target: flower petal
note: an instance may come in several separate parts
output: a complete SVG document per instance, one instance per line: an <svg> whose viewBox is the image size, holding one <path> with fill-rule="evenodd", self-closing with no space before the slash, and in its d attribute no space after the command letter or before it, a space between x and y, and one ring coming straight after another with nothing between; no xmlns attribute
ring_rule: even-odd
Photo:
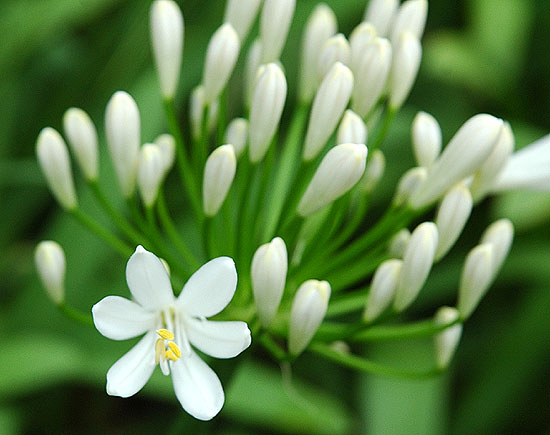
<svg viewBox="0 0 550 435"><path fill-rule="evenodd" d="M102 335L113 340L124 340L138 336L155 327L156 313L148 311L135 302L119 296L109 296L96 303L92 308L93 320L96 328Z"/></svg>
<svg viewBox="0 0 550 435"><path fill-rule="evenodd" d="M231 300L235 292L237 281L237 274L234 262L230 257L220 257L212 260L205 264L189 278L178 298L178 303L183 307L187 313L201 317L209 317L218 313L224 309Z"/></svg>
<svg viewBox="0 0 550 435"><path fill-rule="evenodd" d="M171 365L171 371L174 390L179 401L185 411L194 417L201 420L209 420L219 413L224 403L224 394L222 386L216 374L195 352L191 352L188 356L179 359Z"/></svg>
<svg viewBox="0 0 550 435"><path fill-rule="evenodd" d="M186 332L190 341L196 348L205 353L216 358L231 358L237 356L250 345L251 341L250 330L245 322L237 321L210 321L203 319L188 318L186 321Z"/></svg>
<svg viewBox="0 0 550 435"><path fill-rule="evenodd" d="M142 246L138 246L135 252L129 259L126 270L126 277L129 288L133 296L139 304L148 309L161 308L172 303L174 298L168 274L160 259L152 253L146 250Z"/></svg>
<svg viewBox="0 0 550 435"><path fill-rule="evenodd" d="M107 385L106 390L109 395L123 397L129 397L140 391L150 378L155 368L154 353L154 346L156 338L156 334L154 330L148 333L128 352L115 363L107 372Z"/></svg>

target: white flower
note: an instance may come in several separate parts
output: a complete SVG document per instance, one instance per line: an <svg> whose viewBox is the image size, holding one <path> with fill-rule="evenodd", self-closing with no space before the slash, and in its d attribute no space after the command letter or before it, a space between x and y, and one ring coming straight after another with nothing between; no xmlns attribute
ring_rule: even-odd
<svg viewBox="0 0 550 435"><path fill-rule="evenodd" d="M127 263L126 279L134 300L130 300L117 296L108 296L93 306L92 311L95 326L102 335L113 340L124 340L145 334L137 344L107 371L107 393L114 396L127 397L134 395L146 384L158 363L165 375L171 373L175 393L183 408L194 417L201 420L210 420L220 411L224 401L223 388L216 374L195 352L191 346L215 358L232 358L239 354L250 345L251 337L246 323L238 321L222 322L205 320L223 310L231 300L236 288L237 276L233 260L227 257L219 257L207 263L191 276L178 298L174 297L168 275L160 259L139 245Z"/></svg>

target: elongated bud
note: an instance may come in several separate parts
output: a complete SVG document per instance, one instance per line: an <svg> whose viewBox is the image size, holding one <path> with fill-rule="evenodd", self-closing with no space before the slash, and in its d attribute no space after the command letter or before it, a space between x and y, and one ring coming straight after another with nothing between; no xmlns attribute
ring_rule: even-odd
<svg viewBox="0 0 550 435"><path fill-rule="evenodd" d="M402 33L397 43L397 47L395 51L391 69L389 93L389 104L392 109L396 110L400 108L408 96L416 78L420 65L422 54L422 47L418 38L410 33L406 32Z"/></svg>
<svg viewBox="0 0 550 435"><path fill-rule="evenodd" d="M139 156L139 150L141 139L140 114L136 103L132 97L127 93L123 91L118 91L112 97L107 104L105 117L105 126L107 142L117 177L123 193L127 199L134 194L135 190Z"/></svg>
<svg viewBox="0 0 550 435"><path fill-rule="evenodd" d="M389 76L392 59L392 48L388 40L383 38L375 38L372 42L366 45L358 61L354 63L355 71L354 70L355 84L353 94L352 109L358 113L362 118L366 117L381 97L386 85Z"/></svg>
<svg viewBox="0 0 550 435"><path fill-rule="evenodd" d="M224 21L230 23L237 33L241 41L244 41L249 32L250 28L256 17L260 6L261 0L228 0L226 5Z"/></svg>
<svg viewBox="0 0 550 435"><path fill-rule="evenodd" d="M326 75L319 88L314 100L309 120L305 141L303 157L305 161L309 161L317 157L336 127L349 101L353 87L353 75L348 67L338 62L337 62Z"/></svg>
<svg viewBox="0 0 550 435"><path fill-rule="evenodd" d="M252 99L254 88L256 82L258 70L260 66L261 60L261 45L260 40L256 39L251 45L247 54L245 67L244 82L244 91L245 103L246 107L250 107Z"/></svg>
<svg viewBox="0 0 550 435"><path fill-rule="evenodd" d="M365 51L368 45L372 43L377 37L377 33L375 28L371 23L363 22L354 28L349 38L351 59L350 67L355 76L356 74L357 76L358 66L364 56Z"/></svg>
<svg viewBox="0 0 550 435"><path fill-rule="evenodd" d="M447 368L454 355L462 334L462 324L458 323L445 329L434 336L434 340L436 363L437 368L442 369ZM435 313L434 320L435 324L439 326L450 324L458 320L459 318L459 312L455 308L447 307L442 307Z"/></svg>
<svg viewBox="0 0 550 435"><path fill-rule="evenodd" d="M377 269L375 273L371 284L368 301L362 318L367 322L371 322L376 319L379 315L389 307L393 299L399 282L402 265L402 261L397 259L391 259L382 263Z"/></svg>
<svg viewBox="0 0 550 435"><path fill-rule="evenodd" d="M86 112L78 108L70 108L65 113L63 119L63 128L69 144L73 153L76 157L78 163L87 180L93 181L97 179L98 171L98 145L97 132L94 124Z"/></svg>
<svg viewBox="0 0 550 435"><path fill-rule="evenodd" d="M63 302L65 297L65 287L64 283L66 268L65 254L61 246L57 243L53 241L42 241L37 246L35 250L35 264L41 281L48 295L55 304L59 304Z"/></svg>
<svg viewBox="0 0 550 435"><path fill-rule="evenodd" d="M486 114L480 114L469 119L459 130L451 140L440 156L429 169L428 177L410 199L409 204L416 209L420 209L434 202L451 186L475 172L483 163L492 151L500 135L503 124L502 120Z"/></svg>
<svg viewBox="0 0 550 435"><path fill-rule="evenodd" d="M206 216L210 217L216 215L223 203L234 179L236 168L236 156L232 145L222 145L211 153L206 162L203 180L203 208Z"/></svg>
<svg viewBox="0 0 550 435"><path fill-rule="evenodd" d="M237 60L240 48L239 38L237 33L229 23L225 23L214 33L209 43L207 50L202 83L204 87L204 99L206 106L216 100L225 87L231 75Z"/></svg>
<svg viewBox="0 0 550 435"><path fill-rule="evenodd" d="M462 318L464 319L468 318L477 306L482 298L486 293L491 283L493 277L494 263L494 249L492 244L488 243L484 243L471 250L467 257L463 268L459 286L458 303L458 309Z"/></svg>
<svg viewBox="0 0 550 435"><path fill-rule="evenodd" d="M262 44L262 50L261 63L265 64L279 59L287 38L290 26L294 13L296 0L265 0L261 15L260 26L260 36Z"/></svg>
<svg viewBox="0 0 550 435"><path fill-rule="evenodd" d="M412 134L413 150L418 166L430 168L441 152L442 140L442 133L438 122L433 116L425 112L419 112L413 120L412 129Z"/></svg>
<svg viewBox="0 0 550 435"><path fill-rule="evenodd" d="M226 143L232 144L237 158L242 154L245 148L247 141L249 129L249 124L247 119L241 118L235 118L229 123L225 132L224 139Z"/></svg>
<svg viewBox="0 0 550 435"><path fill-rule="evenodd" d="M249 158L252 163L257 163L263 159L272 140L280 120L286 99L287 91L287 85L285 75L279 66L274 63L270 63L263 68L256 82L250 112L249 137L250 141L249 146Z"/></svg>
<svg viewBox="0 0 550 435"><path fill-rule="evenodd" d="M313 97L317 88L317 67L322 45L332 36L336 33L337 27L336 15L328 5L321 3L316 6L307 21L302 41L302 51L299 92L301 101L305 102L309 102Z"/></svg>
<svg viewBox="0 0 550 435"><path fill-rule="evenodd" d="M146 207L151 207L156 201L160 184L164 176L165 172L164 158L159 146L158 145L149 143L144 145L141 149L139 158L138 181L139 190L142 200Z"/></svg>
<svg viewBox="0 0 550 435"><path fill-rule="evenodd" d="M411 232L406 228L404 228L401 230L392 237L389 244L388 253L391 257L399 258L403 258L405 252L411 238Z"/></svg>
<svg viewBox="0 0 550 435"><path fill-rule="evenodd" d="M389 32L391 24L399 5L399 0L370 0L368 6L365 12L364 21L371 23L376 29L377 33L381 36L386 36Z"/></svg>
<svg viewBox="0 0 550 435"><path fill-rule="evenodd" d="M424 31L428 10L428 4L427 0L407 0L399 8L393 22L391 34L391 40L393 44L396 44L403 33L407 32L412 34L416 39L420 40Z"/></svg>
<svg viewBox="0 0 550 435"><path fill-rule="evenodd" d="M429 172L423 167L415 167L404 173L399 182L396 191L393 201L394 206L400 206L406 203L426 180Z"/></svg>
<svg viewBox="0 0 550 435"><path fill-rule="evenodd" d="M180 72L184 37L184 23L183 16L179 7L174 1L168 0L157 0L152 3L150 14L151 35L152 39L153 53L158 73L161 91L164 98L169 99L173 98L177 87Z"/></svg>
<svg viewBox="0 0 550 435"><path fill-rule="evenodd" d="M471 213L473 206L473 200L470 192L463 183L459 183L446 194L439 207L435 220L439 234L439 239L435 259L437 261L444 257L454 244L460 235Z"/></svg>
<svg viewBox="0 0 550 435"><path fill-rule="evenodd" d="M298 290L294 299L290 316L288 345L290 354L295 356L300 354L308 345L315 334L325 316L331 292L330 284L326 281L308 280L301 285Z"/></svg>
<svg viewBox="0 0 550 435"><path fill-rule="evenodd" d="M162 134L156 138L154 142L159 148L161 154L162 160L162 164L164 175L168 173L173 166L175 159L176 145L175 140L173 136L169 134Z"/></svg>
<svg viewBox="0 0 550 435"><path fill-rule="evenodd" d="M415 300L424 284L431 270L438 241L438 233L436 225L431 222L424 222L417 227L413 232L404 254L403 263L399 284L396 293L394 304L394 308L398 311L403 311Z"/></svg>
<svg viewBox="0 0 550 435"><path fill-rule="evenodd" d="M46 180L51 191L61 206L66 209L70 210L77 207L77 199L75 191L69 155L67 148L60 134L52 128L48 127L41 130L37 140L36 151L39 163Z"/></svg>
<svg viewBox="0 0 550 435"><path fill-rule="evenodd" d="M280 237L276 237L269 243L263 245L258 248L254 255L251 268L252 282L255 303L259 319L262 325L266 328L269 326L276 313L282 298L285 286L288 264L288 259L286 246L284 242Z"/></svg>
<svg viewBox="0 0 550 435"><path fill-rule="evenodd" d="M192 91L190 95L190 106L189 113L191 128L191 132L193 140L197 141L201 138L202 134L202 126L204 115L205 108L204 91L204 86L196 86Z"/></svg>
<svg viewBox="0 0 550 435"><path fill-rule="evenodd" d="M366 167L364 174L359 183L359 187L362 192L367 193L371 193L375 188L382 177L385 170L386 160L383 153L378 149L373 152L368 161Z"/></svg>
<svg viewBox="0 0 550 435"><path fill-rule="evenodd" d="M308 216L330 203L350 190L359 180L364 173L368 151L366 146L362 144L342 144L336 146L330 150L322 160L304 194L298 206L298 213L304 217Z"/></svg>
<svg viewBox="0 0 550 435"><path fill-rule="evenodd" d="M318 60L317 71L317 76L318 82L321 82L324 77L335 63L339 62L345 65L349 65L350 61L350 47L347 40L343 34L340 33L333 36L326 41L321 48Z"/></svg>
<svg viewBox="0 0 550 435"><path fill-rule="evenodd" d="M485 231L482 236L481 241L482 244L491 244L493 247L493 260L492 264L493 268L493 273L492 280L497 275L510 250L513 241L514 233L514 227L510 220L506 219L501 219L491 224Z"/></svg>
<svg viewBox="0 0 550 435"><path fill-rule="evenodd" d="M347 143L366 144L367 142L367 128L361 117L351 110L346 110L338 128L337 137L337 144Z"/></svg>

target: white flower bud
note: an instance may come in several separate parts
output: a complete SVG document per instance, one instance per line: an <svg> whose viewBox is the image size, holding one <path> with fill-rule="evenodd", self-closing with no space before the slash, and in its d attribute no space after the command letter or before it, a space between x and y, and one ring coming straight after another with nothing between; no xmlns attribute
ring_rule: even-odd
<svg viewBox="0 0 550 435"><path fill-rule="evenodd" d="M326 281L308 280L300 286L295 296L291 310L289 328L288 346L290 354L295 356L300 354L308 345L322 322L326 313L331 292L330 284Z"/></svg>
<svg viewBox="0 0 550 435"><path fill-rule="evenodd" d="M458 323L445 329L434 336L434 341L436 361L437 368L444 369L448 366L454 355L462 334L462 324ZM435 324L439 326L449 324L458 320L459 316L459 312L455 308L447 307L441 307L436 313L434 317Z"/></svg>
<svg viewBox="0 0 550 435"><path fill-rule="evenodd" d="M190 104L189 115L190 119L192 139L196 141L200 139L202 135L202 125L204 116L205 106L204 94L204 90L203 86L196 86L192 91L190 95Z"/></svg>
<svg viewBox="0 0 550 435"><path fill-rule="evenodd" d="M262 325L266 328L269 326L276 313L282 298L285 286L288 264L288 259L286 246L284 242L280 237L276 237L270 242L259 247L256 251L253 258L251 267L252 283L255 303L259 319Z"/></svg>
<svg viewBox="0 0 550 435"><path fill-rule="evenodd" d="M350 67L355 76L356 74L357 76L358 66L364 56L365 51L368 45L372 43L376 38L378 36L375 28L371 23L363 22L356 26L349 37L351 58Z"/></svg>
<svg viewBox="0 0 550 435"><path fill-rule="evenodd" d="M136 181L139 156L139 149L141 140L140 123L140 114L136 103L132 97L127 93L123 91L118 91L112 97L107 104L105 117L105 126L107 142L117 177L123 193L127 199L134 194Z"/></svg>
<svg viewBox="0 0 550 435"><path fill-rule="evenodd" d="M64 131L72 151L76 157L78 163L86 178L91 181L96 180L98 175L98 142L96 129L92 121L86 112L78 108L70 108L65 113L63 119L63 125Z"/></svg>
<svg viewBox="0 0 550 435"><path fill-rule="evenodd" d="M366 144L367 142L367 128L361 117L351 110L346 110L344 113L337 132L337 144L347 143Z"/></svg>
<svg viewBox="0 0 550 435"><path fill-rule="evenodd" d="M203 180L203 208L206 216L210 217L216 215L223 203L232 184L236 170L236 156L232 145L222 145L211 153L206 162Z"/></svg>
<svg viewBox="0 0 550 435"><path fill-rule="evenodd" d="M305 141L303 157L305 161L309 161L317 157L336 127L349 101L353 87L353 75L349 68L342 64L337 62L326 75L321 84L315 96L309 120Z"/></svg>
<svg viewBox="0 0 550 435"><path fill-rule="evenodd" d="M206 106L216 100L225 87L230 77L238 58L240 47L240 43L238 34L228 22L219 27L211 38L207 50L202 82L204 89L204 99Z"/></svg>
<svg viewBox="0 0 550 435"><path fill-rule="evenodd" d="M328 5L321 3L316 6L307 21L302 41L302 51L299 93L300 92L300 101L308 102L312 99L317 87L317 69L319 56L322 46L330 37L336 33L337 27L336 15Z"/></svg>
<svg viewBox="0 0 550 435"><path fill-rule="evenodd" d="M412 136L413 150L418 166L430 168L441 152L442 140L442 133L438 122L433 116L425 112L419 112L413 120L412 129Z"/></svg>
<svg viewBox="0 0 550 435"><path fill-rule="evenodd" d="M422 47L418 38L408 32L404 32L398 40L396 47L391 68L389 92L389 104L392 109L396 110L400 108L408 96L416 78L420 65L422 54Z"/></svg>
<svg viewBox="0 0 550 435"><path fill-rule="evenodd" d="M389 76L392 59L392 49L391 45L387 39L377 37L365 46L358 61L354 63L354 68L355 86L353 90L352 109L358 113L362 118L366 117L379 100L385 88Z"/></svg>
<svg viewBox="0 0 550 435"><path fill-rule="evenodd" d="M465 319L469 317L487 291L491 283L493 277L494 263L494 246L490 243L484 243L471 250L466 259L462 272L459 286L458 303L458 309L462 318Z"/></svg>
<svg viewBox="0 0 550 435"><path fill-rule="evenodd" d="M161 90L163 97L169 99L173 98L175 93L179 78L183 48L184 32L184 22L182 13L176 2L169 0L157 0L152 3L150 14L151 36L152 37L153 53L158 73Z"/></svg>
<svg viewBox="0 0 550 435"><path fill-rule="evenodd" d="M388 249L388 253L391 257L398 258L402 258L405 252L411 237L411 233L407 228L403 228L391 238Z"/></svg>
<svg viewBox="0 0 550 435"><path fill-rule="evenodd" d="M368 300L363 315L363 319L367 322L371 322L376 319L379 315L389 307L394 296L399 282L402 265L402 261L398 259L390 259L382 263L377 269L374 275L370 288Z"/></svg>
<svg viewBox="0 0 550 435"><path fill-rule="evenodd" d="M241 118L235 118L229 123L225 132L224 139L226 143L232 144L237 158L242 154L245 148L247 142L249 129L249 124L247 119Z"/></svg>
<svg viewBox="0 0 550 435"><path fill-rule="evenodd" d="M399 182L394 196L393 203L396 206L400 206L407 202L425 181L428 175L428 171L423 167L415 167L404 173Z"/></svg>
<svg viewBox="0 0 550 435"><path fill-rule="evenodd" d="M64 283L66 268L65 254L61 246L57 243L53 241L42 241L37 246L35 250L35 264L41 281L48 295L56 305L63 302L65 297L65 288Z"/></svg>
<svg viewBox="0 0 550 435"><path fill-rule="evenodd" d="M165 176L169 172L173 165L175 161L176 145L175 140L173 136L169 134L162 134L155 139L154 143L158 146L161 153L162 161L162 165Z"/></svg>
<svg viewBox="0 0 550 435"><path fill-rule="evenodd" d="M432 222L424 222L417 227L413 232L404 254L400 280L396 293L394 304L394 308L398 311L403 311L415 300L424 284L431 270L438 241L438 233L436 225Z"/></svg>
<svg viewBox="0 0 550 435"><path fill-rule="evenodd" d="M244 91L245 103L246 107L250 107L252 99L254 88L256 82L258 69L260 67L261 59L261 45L260 40L256 39L251 45L247 54L246 61L244 79Z"/></svg>
<svg viewBox="0 0 550 435"><path fill-rule="evenodd" d="M367 8L365 12L364 21L371 23L376 29L377 33L381 36L386 36L389 32L393 19L399 5L399 0L370 0Z"/></svg>
<svg viewBox="0 0 550 435"><path fill-rule="evenodd" d="M481 241L482 244L491 244L493 247L493 260L492 264L493 268L493 275L492 280L496 276L500 269L510 250L514 235L514 228L512 223L507 219L501 219L491 224L485 231L482 236Z"/></svg>
<svg viewBox="0 0 550 435"><path fill-rule="evenodd" d="M434 202L451 186L475 172L483 163L492 151L500 135L503 124L502 120L486 114L479 114L469 119L454 136L443 152L430 168L428 177L411 197L409 202L413 208L420 209Z"/></svg>
<svg viewBox="0 0 550 435"><path fill-rule="evenodd" d="M365 169L368 150L366 146L362 144L342 144L336 146L330 150L322 160L298 205L298 213L305 218L343 195L353 187L359 180L363 174Z"/></svg>
<svg viewBox="0 0 550 435"><path fill-rule="evenodd" d="M164 157L158 145L150 143L143 145L140 152L138 174L138 186L141 197L146 207L151 207L156 201L160 184L165 174Z"/></svg>
<svg viewBox="0 0 550 435"><path fill-rule="evenodd" d="M68 150L60 134L52 128L47 127L41 130L37 140L36 151L39 163L46 180L51 191L63 208L71 210L77 207L77 201Z"/></svg>
<svg viewBox="0 0 550 435"><path fill-rule="evenodd" d="M412 34L416 39L420 40L424 31L428 10L428 4L427 0L406 0L400 7L393 21L391 33L391 38L392 44L396 44L403 33L407 32Z"/></svg>
<svg viewBox="0 0 550 435"><path fill-rule="evenodd" d="M436 250L435 259L437 261L444 257L454 244L460 235L471 213L473 206L473 201L471 193L463 183L460 183L446 193L442 201L437 212L435 220L438 229L439 237L438 245Z"/></svg>
<svg viewBox="0 0 550 435"><path fill-rule="evenodd" d="M370 158L367 163L365 171L363 176L359 183L359 187L362 192L367 193L371 193L374 189L382 177L383 176L386 164L386 160L383 153L378 149L372 153Z"/></svg>
<svg viewBox="0 0 550 435"><path fill-rule="evenodd" d="M294 13L296 0L265 0L261 15L260 26L260 35L262 46L262 50L261 63L267 63L275 61L279 59L287 38L290 26Z"/></svg>
<svg viewBox="0 0 550 435"><path fill-rule="evenodd" d="M333 36L326 41L321 48L321 50L318 58L317 71L317 79L320 83L330 69L336 62L340 62L345 65L348 65L350 61L350 47L347 40L343 34L340 33Z"/></svg>
<svg viewBox="0 0 550 435"><path fill-rule="evenodd" d="M272 140L280 120L286 99L287 91L287 84L285 76L280 67L275 63L270 63L264 67L256 81L250 110L249 137L249 158L252 163L257 163L263 159Z"/></svg>
<svg viewBox="0 0 550 435"><path fill-rule="evenodd" d="M261 1L262 0L228 0L226 5L224 21L230 23L237 33L241 41L244 41L249 32L250 28L256 17Z"/></svg>

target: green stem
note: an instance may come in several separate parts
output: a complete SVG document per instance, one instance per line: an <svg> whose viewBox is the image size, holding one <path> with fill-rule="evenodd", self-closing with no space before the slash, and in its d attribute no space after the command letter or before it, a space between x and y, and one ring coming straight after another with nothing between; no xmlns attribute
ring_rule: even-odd
<svg viewBox="0 0 550 435"><path fill-rule="evenodd" d="M287 361L288 357L287 353L266 333L264 333L260 336L259 341L266 350L278 361Z"/></svg>
<svg viewBox="0 0 550 435"><path fill-rule="evenodd" d="M397 112L397 110L387 105L386 110L378 134L373 142L369 141L369 154L372 155L371 153L376 149L380 148L386 137L393 120Z"/></svg>
<svg viewBox="0 0 550 435"><path fill-rule="evenodd" d="M437 323L432 319L427 319L407 324L395 325L382 325L368 328L358 332L349 337L351 341L358 342L399 340L426 337L432 336L454 325L461 323L461 319L442 324Z"/></svg>
<svg viewBox="0 0 550 435"><path fill-rule="evenodd" d="M152 205L150 205L145 206L145 212L148 224L153 228L157 228L156 220L154 212L154 206Z"/></svg>
<svg viewBox="0 0 550 435"><path fill-rule="evenodd" d="M362 289L342 296L330 301L325 318L335 317L358 311L363 310L366 304L368 296L368 291Z"/></svg>
<svg viewBox="0 0 550 435"><path fill-rule="evenodd" d="M68 305L64 301L56 306L64 316L78 323L88 326L94 326L93 320L91 314L92 313L85 313L78 310Z"/></svg>

